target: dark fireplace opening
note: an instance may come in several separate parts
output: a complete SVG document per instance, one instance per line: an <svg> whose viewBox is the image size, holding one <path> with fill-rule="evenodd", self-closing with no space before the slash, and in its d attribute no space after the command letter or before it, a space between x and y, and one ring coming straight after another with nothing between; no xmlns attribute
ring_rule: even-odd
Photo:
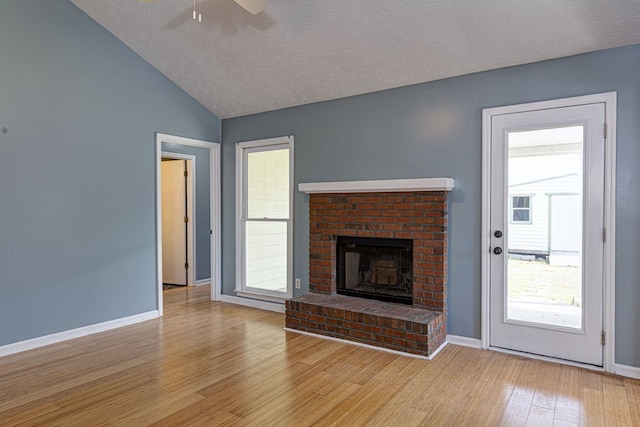
<svg viewBox="0 0 640 427"><path fill-rule="evenodd" d="M337 281L336 291L339 294L412 305L413 261L413 239L393 239L338 236L336 241Z"/></svg>

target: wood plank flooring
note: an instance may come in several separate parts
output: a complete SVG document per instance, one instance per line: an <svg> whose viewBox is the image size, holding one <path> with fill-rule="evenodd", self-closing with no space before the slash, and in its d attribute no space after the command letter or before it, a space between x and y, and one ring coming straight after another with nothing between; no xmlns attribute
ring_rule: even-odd
<svg viewBox="0 0 640 427"><path fill-rule="evenodd" d="M431 362L283 331L284 315L209 300L209 287L171 289L165 292L165 317L159 319L10 356L0 358L0 425L75 426L313 426L418 426L640 426L640 381L503 354L449 345Z"/></svg>

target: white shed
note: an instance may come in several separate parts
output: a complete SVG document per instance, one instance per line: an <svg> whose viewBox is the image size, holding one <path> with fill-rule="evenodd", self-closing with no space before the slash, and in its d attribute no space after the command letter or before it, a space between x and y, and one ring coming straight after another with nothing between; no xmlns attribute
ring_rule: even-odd
<svg viewBox="0 0 640 427"><path fill-rule="evenodd" d="M513 184L509 188L509 211L508 246L510 254L533 255L548 258L550 263L556 265L579 265L580 260L582 219L581 177L577 172L558 176L553 176L531 181Z"/></svg>

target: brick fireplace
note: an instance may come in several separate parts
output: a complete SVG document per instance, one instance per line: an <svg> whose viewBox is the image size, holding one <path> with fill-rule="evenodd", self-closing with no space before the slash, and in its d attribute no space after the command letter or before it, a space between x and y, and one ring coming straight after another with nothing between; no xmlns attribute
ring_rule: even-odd
<svg viewBox="0 0 640 427"><path fill-rule="evenodd" d="M454 186L451 178L431 178L426 179L300 184L300 190L309 193L309 294L287 300L286 328L293 329L429 357L435 353L446 340L447 288L447 221L448 193ZM412 283L410 305L375 300L337 294L337 256L336 243L339 237L394 239L410 240L413 244L411 273L398 272L398 277L388 274L394 281L387 286L400 286L400 273L404 282L409 275Z"/></svg>

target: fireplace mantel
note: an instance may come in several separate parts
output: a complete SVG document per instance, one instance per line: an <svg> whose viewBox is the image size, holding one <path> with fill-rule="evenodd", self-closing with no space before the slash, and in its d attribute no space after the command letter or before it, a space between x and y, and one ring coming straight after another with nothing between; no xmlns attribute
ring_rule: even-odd
<svg viewBox="0 0 640 427"><path fill-rule="evenodd" d="M332 193L355 193L378 192L403 192L426 191L451 191L454 187L454 182L453 178L442 177L438 178L399 179L383 180L352 181L330 182L299 183L298 190L307 194Z"/></svg>

